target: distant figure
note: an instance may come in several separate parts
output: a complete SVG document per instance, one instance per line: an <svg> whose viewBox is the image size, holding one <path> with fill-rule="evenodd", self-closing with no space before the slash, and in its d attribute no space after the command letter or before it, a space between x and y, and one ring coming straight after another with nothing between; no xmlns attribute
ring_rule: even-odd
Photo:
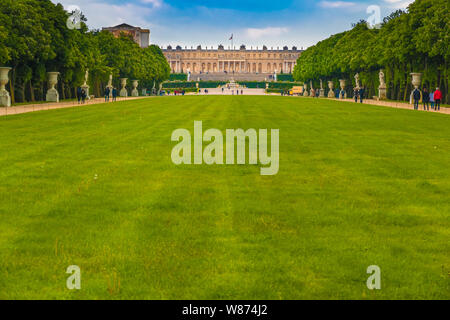
<svg viewBox="0 0 450 320"><path fill-rule="evenodd" d="M430 111L429 110L429 108L430 96L428 92L427 88L424 88L423 91L423 99L422 97L423 106L424 110Z"/></svg>
<svg viewBox="0 0 450 320"><path fill-rule="evenodd" d="M434 93L435 107L435 111L439 111L440 110L440 106L442 97L442 94L438 87Z"/></svg>
<svg viewBox="0 0 450 320"><path fill-rule="evenodd" d="M108 87L106 87L105 94L105 102L109 102L110 92L110 88Z"/></svg>
<svg viewBox="0 0 450 320"><path fill-rule="evenodd" d="M334 90L336 91L334 92L335 94L335 98L338 99L339 99L340 91L338 88Z"/></svg>
<svg viewBox="0 0 450 320"><path fill-rule="evenodd" d="M414 110L418 110L420 98L421 98L421 93L419 89L415 88L412 94L414 103Z"/></svg>
<svg viewBox="0 0 450 320"><path fill-rule="evenodd" d="M430 92L429 95L429 99L432 111L433 109L434 111L435 103L434 96L434 92Z"/></svg>
<svg viewBox="0 0 450 320"><path fill-rule="evenodd" d="M86 92L83 88L81 91L82 104L86 103L85 102L86 96Z"/></svg>
<svg viewBox="0 0 450 320"><path fill-rule="evenodd" d="M117 99L117 89L114 87L112 91L112 100L114 103Z"/></svg>
<svg viewBox="0 0 450 320"><path fill-rule="evenodd" d="M78 87L77 90L77 94L78 104L82 103L81 102L82 96L82 91L81 87Z"/></svg>
<svg viewBox="0 0 450 320"><path fill-rule="evenodd" d="M345 97L345 90L341 90L340 93L341 99L344 99Z"/></svg>
<svg viewBox="0 0 450 320"><path fill-rule="evenodd" d="M363 85L359 90L359 93L360 103L364 103L363 102L365 91L365 89Z"/></svg>
<svg viewBox="0 0 450 320"><path fill-rule="evenodd" d="M354 98L356 104L358 101L359 89L355 87L354 90Z"/></svg>
<svg viewBox="0 0 450 320"><path fill-rule="evenodd" d="M319 89L317 89L316 88L315 93L316 98L319 98Z"/></svg>
<svg viewBox="0 0 450 320"><path fill-rule="evenodd" d="M243 95L243 90L241 88L241 95Z"/></svg>
<svg viewBox="0 0 450 320"><path fill-rule="evenodd" d="M222 95L224 92L224 88L222 86Z"/></svg>
<svg viewBox="0 0 450 320"><path fill-rule="evenodd" d="M236 94L239 95L239 90L236 90Z"/></svg>

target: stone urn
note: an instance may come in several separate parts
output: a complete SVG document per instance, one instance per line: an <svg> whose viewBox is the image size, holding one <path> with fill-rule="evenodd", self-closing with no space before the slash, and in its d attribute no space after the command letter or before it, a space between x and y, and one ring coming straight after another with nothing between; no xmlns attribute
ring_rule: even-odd
<svg viewBox="0 0 450 320"><path fill-rule="evenodd" d="M132 96L134 97L138 97L139 95L139 93L137 89L138 85L138 80L132 80L133 89L131 93Z"/></svg>
<svg viewBox="0 0 450 320"><path fill-rule="evenodd" d="M339 81L340 83L341 91L343 90L345 91L346 84L346 80L344 79L340 79ZM347 94L346 91L343 98L341 94L340 93L340 97L345 99L346 97L347 99Z"/></svg>
<svg viewBox="0 0 450 320"><path fill-rule="evenodd" d="M304 85L303 96L308 97L309 95L308 91L308 87L306 83Z"/></svg>
<svg viewBox="0 0 450 320"><path fill-rule="evenodd" d="M120 81L122 88L119 93L121 97L128 97L128 92L126 88L127 82L127 78L121 78Z"/></svg>
<svg viewBox="0 0 450 320"><path fill-rule="evenodd" d="M421 84L422 77L422 73L411 73L412 79L412 83L414 87L415 88L417 89Z"/></svg>
<svg viewBox="0 0 450 320"><path fill-rule="evenodd" d="M10 107L11 105L11 99L9 93L6 89L6 86L9 81L9 76L8 78L9 71L12 69L9 67L0 67L0 106Z"/></svg>
<svg viewBox="0 0 450 320"><path fill-rule="evenodd" d="M328 94L328 98L335 98L334 89L334 82L332 81L328 81L328 86L329 90Z"/></svg>
<svg viewBox="0 0 450 320"><path fill-rule="evenodd" d="M46 97L46 101L49 102L59 102L59 94L56 88L55 87L58 82L58 78L59 72L48 72L48 80L50 87L47 92Z"/></svg>

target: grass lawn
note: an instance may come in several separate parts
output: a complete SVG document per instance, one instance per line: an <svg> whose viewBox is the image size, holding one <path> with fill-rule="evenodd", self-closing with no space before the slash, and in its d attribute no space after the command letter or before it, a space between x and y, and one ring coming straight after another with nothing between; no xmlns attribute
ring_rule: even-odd
<svg viewBox="0 0 450 320"><path fill-rule="evenodd" d="M450 117L446 115L317 99L270 96L186 96L182 97L162 97L0 117L0 299L333 299L450 299ZM171 160L171 133L178 128L186 128L193 133L193 120L202 120L204 129L264 128L280 130L280 172L274 176L260 176L260 165L174 165ZM381 290L368 291L366 268L377 264L381 269ZM81 267L81 290L68 290L66 269L70 264Z"/></svg>

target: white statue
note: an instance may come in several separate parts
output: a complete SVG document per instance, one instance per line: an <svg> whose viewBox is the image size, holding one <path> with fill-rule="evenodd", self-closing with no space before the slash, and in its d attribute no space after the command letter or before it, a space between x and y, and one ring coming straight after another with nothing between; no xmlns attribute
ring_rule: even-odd
<svg viewBox="0 0 450 320"><path fill-rule="evenodd" d="M386 83L385 82L385 75L382 69L381 69L379 73L380 88L381 87L385 86L383 87L385 87Z"/></svg>
<svg viewBox="0 0 450 320"><path fill-rule="evenodd" d="M359 73L356 73L354 79L355 77L356 88L360 88L359 79Z"/></svg>
<svg viewBox="0 0 450 320"><path fill-rule="evenodd" d="M85 79L84 86L87 86L87 84L89 73L89 69L86 69L85 75Z"/></svg>

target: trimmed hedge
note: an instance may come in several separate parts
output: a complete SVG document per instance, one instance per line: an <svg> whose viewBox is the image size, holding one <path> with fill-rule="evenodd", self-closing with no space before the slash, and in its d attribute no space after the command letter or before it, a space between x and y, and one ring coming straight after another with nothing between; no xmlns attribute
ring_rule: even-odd
<svg viewBox="0 0 450 320"><path fill-rule="evenodd" d="M277 74L277 81L288 81L293 82L294 80L293 75L291 74Z"/></svg>
<svg viewBox="0 0 450 320"><path fill-rule="evenodd" d="M165 82L162 87L163 89L182 88L194 88L196 87L196 83L194 82L183 82L180 81L176 82Z"/></svg>
<svg viewBox="0 0 450 320"><path fill-rule="evenodd" d="M187 81L187 74L180 73L182 74L170 74L169 79L169 81Z"/></svg>

